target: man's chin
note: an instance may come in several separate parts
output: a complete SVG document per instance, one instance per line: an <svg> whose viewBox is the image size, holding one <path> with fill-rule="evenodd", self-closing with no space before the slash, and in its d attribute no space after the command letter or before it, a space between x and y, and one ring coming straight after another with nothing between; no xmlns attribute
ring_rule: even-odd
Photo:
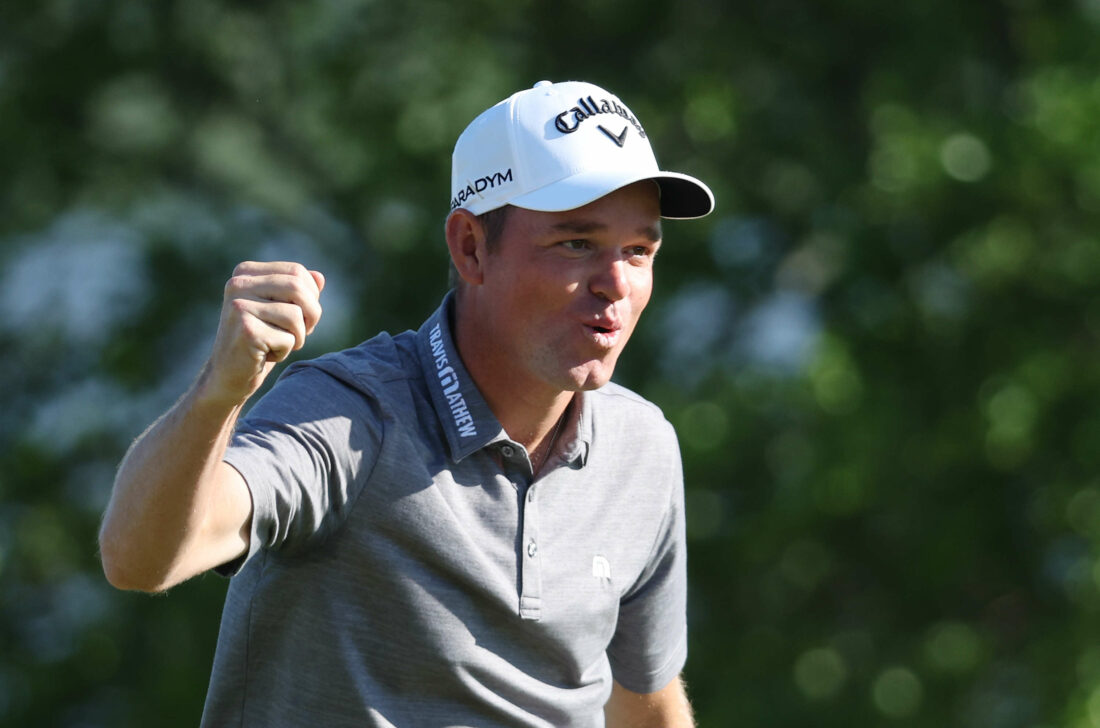
<svg viewBox="0 0 1100 728"><path fill-rule="evenodd" d="M601 388L611 380L614 369L614 363L600 362L587 362L570 370L569 375L571 382L570 391L590 391Z"/></svg>

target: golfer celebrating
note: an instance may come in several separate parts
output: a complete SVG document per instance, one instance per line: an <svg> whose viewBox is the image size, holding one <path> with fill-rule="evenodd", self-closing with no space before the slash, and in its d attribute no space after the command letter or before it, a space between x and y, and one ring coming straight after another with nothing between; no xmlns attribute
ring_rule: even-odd
<svg viewBox="0 0 1100 728"><path fill-rule="evenodd" d="M121 464L100 536L105 573L119 588L161 591L210 568L231 576L203 720L203 726L691 726L691 713L679 676L686 658L686 583L682 473L675 433L655 406L609 380L652 291L654 259L662 243L661 218L700 218L714 208L710 189L691 177L659 170L642 124L619 98L586 82L541 83L486 110L463 132L454 149L451 198L445 229L455 287L418 331L374 337L355 348L291 366L245 418L237 415L276 363L301 346L319 320L323 275L293 263L241 263L228 282L214 351L192 389L135 443Z"/></svg>

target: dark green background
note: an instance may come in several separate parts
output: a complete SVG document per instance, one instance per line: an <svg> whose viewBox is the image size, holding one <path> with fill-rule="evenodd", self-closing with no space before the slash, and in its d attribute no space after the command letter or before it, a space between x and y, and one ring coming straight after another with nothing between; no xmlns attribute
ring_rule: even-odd
<svg viewBox="0 0 1100 728"><path fill-rule="evenodd" d="M688 486L692 646L686 674L702 726L925 726L1093 728L1100 726L1100 253L1100 0L666 2L302 0L280 2L45 0L0 5L0 702L0 724L15 726L195 726L200 715L226 582L206 575L159 597L113 592L99 572L95 535L116 464L130 441L190 383L210 348L224 279L239 259L294 258L329 275L325 318L304 355L352 345L380 330L413 328L439 303L447 276L440 228L449 202L449 151L458 132L484 107L543 78L593 80L620 95L646 125L663 167L697 174L713 186L719 209L703 222L668 222L654 300L616 377L660 404L680 432Z"/></svg>

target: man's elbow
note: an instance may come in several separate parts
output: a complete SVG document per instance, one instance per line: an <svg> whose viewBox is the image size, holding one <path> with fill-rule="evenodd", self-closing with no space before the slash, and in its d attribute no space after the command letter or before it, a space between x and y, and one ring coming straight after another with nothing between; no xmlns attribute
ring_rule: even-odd
<svg viewBox="0 0 1100 728"><path fill-rule="evenodd" d="M166 583L162 575L151 574L139 568L125 548L120 547L118 540L104 527L99 533L99 553L104 574L109 584L119 590L157 593L165 591L170 585Z"/></svg>

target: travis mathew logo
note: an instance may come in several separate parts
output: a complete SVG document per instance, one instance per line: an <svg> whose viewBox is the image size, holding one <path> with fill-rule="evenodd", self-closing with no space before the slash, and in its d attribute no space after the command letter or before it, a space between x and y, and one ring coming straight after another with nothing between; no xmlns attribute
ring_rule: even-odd
<svg viewBox="0 0 1100 728"><path fill-rule="evenodd" d="M612 114L617 115L628 121L637 131L642 138L646 138L646 134L637 119L623 106L615 99L602 99L599 103L591 96L578 99L577 105L558 114L554 119L554 125L561 133L568 134L575 132L586 119L603 114ZM618 136L601 127L602 131L621 147L625 142L626 127Z"/></svg>
<svg viewBox="0 0 1100 728"><path fill-rule="evenodd" d="M455 195L452 199L450 210L461 206L467 200L499 185L513 181L512 169L510 168L503 172L498 172L467 182L467 186L456 191Z"/></svg>
<svg viewBox="0 0 1100 728"><path fill-rule="evenodd" d="M466 438L476 436L477 432L473 419L469 412L467 404L460 390L460 384L457 373L449 364L449 360L442 339L441 326L438 322L431 330L429 336L429 341L443 393L446 398L453 417L455 426L461 437Z"/></svg>

